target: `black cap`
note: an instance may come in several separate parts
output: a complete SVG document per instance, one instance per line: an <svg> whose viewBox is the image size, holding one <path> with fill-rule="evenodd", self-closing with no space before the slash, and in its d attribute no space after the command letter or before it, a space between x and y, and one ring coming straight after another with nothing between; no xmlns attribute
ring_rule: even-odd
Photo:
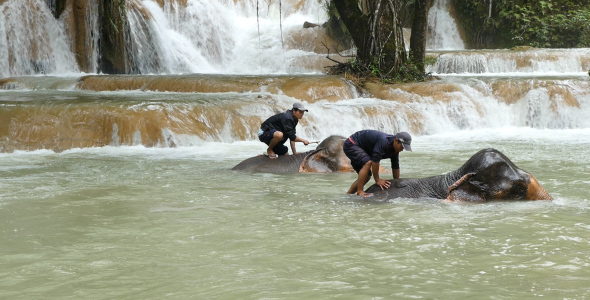
<svg viewBox="0 0 590 300"><path fill-rule="evenodd" d="M308 110L304 107L302 103L298 102L295 102L293 105L293 109L298 109L296 110L304 111L308 112Z"/></svg>
<svg viewBox="0 0 590 300"><path fill-rule="evenodd" d="M406 151L412 151L411 144L412 138L410 134L406 132L400 132L396 134L395 137L398 141L402 143L403 146Z"/></svg>

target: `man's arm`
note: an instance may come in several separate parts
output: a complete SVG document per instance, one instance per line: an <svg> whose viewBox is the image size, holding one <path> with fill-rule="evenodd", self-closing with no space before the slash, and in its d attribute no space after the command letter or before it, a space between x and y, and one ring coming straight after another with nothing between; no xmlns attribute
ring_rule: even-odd
<svg viewBox="0 0 590 300"><path fill-rule="evenodd" d="M295 142L301 142L305 144L303 145L307 145L309 144L308 140L300 138L301 137L296 137L296 139L295 140L291 140L290 143L293 154L297 154L295 146Z"/></svg>
<svg viewBox="0 0 590 300"><path fill-rule="evenodd" d="M393 178L395 179L399 179L400 175L400 169L394 169L392 170L393 172Z"/></svg>

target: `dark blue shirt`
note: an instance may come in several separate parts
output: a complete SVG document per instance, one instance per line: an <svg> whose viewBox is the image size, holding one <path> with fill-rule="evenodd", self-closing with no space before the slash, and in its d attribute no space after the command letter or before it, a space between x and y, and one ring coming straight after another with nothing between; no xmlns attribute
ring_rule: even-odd
<svg viewBox="0 0 590 300"><path fill-rule="evenodd" d="M354 143L363 149L366 153L370 155L373 162L379 163L381 159L387 158L391 158L391 165L392 169L399 169L399 153L396 153L393 147L393 143L395 136L375 130L363 130L355 133L350 137Z"/></svg>
<svg viewBox="0 0 590 300"><path fill-rule="evenodd" d="M287 110L287 111L275 115L270 117L262 123L261 128L264 132L272 129L283 132L284 138L288 138L293 142L296 138L296 127L298 123L298 119L294 116L292 110Z"/></svg>

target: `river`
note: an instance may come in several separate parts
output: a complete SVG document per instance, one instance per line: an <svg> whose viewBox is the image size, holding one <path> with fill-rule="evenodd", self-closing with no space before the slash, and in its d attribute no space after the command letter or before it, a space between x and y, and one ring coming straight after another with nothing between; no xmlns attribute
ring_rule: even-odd
<svg viewBox="0 0 590 300"><path fill-rule="evenodd" d="M429 82L372 89L376 95L363 94L339 77L321 75L318 71L283 69L246 74L227 72L116 76L77 73L71 70L44 75L7 74L0 83L0 298L13 299L536 299L588 299L590 224L590 167L588 163L590 139L589 49L479 50L428 50L440 59L430 69L438 78ZM551 201L495 202L480 204L445 203L434 199L392 199L379 205L345 194L356 174L266 174L231 171L233 165L266 149L255 137L261 121L278 111L287 110L294 101L303 101L309 109L297 129L305 139L320 140L334 134L347 136L358 130L370 128L389 132L408 131L413 135L413 151L400 154L401 177L427 177L455 170L482 148L497 148L522 169L531 173L556 200ZM299 151L312 150L315 146L296 145Z"/></svg>

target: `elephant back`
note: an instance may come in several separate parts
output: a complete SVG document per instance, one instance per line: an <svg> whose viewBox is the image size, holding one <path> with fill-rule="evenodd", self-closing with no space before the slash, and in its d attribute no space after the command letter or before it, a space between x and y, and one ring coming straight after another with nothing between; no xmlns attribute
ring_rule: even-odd
<svg viewBox="0 0 590 300"><path fill-rule="evenodd" d="M284 155L280 156L276 159L271 159L264 155L260 155L249 158L241 162L232 168L232 170L265 173L286 173L299 172L300 165L305 157L309 153L299 153L294 155Z"/></svg>

